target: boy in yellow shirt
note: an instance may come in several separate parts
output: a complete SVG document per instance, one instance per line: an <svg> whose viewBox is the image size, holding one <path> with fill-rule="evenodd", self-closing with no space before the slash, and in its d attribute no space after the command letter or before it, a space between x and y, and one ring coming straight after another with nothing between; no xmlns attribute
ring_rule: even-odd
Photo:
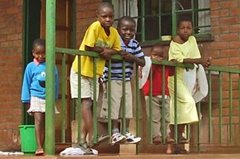
<svg viewBox="0 0 240 159"><path fill-rule="evenodd" d="M105 60L110 58L112 54L113 54L121 50L119 37L118 33L116 29L112 27L113 21L113 12L114 12L112 4L106 2L102 2L98 7L97 12L97 21L93 22L88 28L85 34L79 50L86 51L94 51L100 54L101 58L96 59L96 69L97 77L102 76L105 64ZM87 56L81 56L81 90L82 114L83 122L84 124L83 129L84 137L83 139L86 144L87 140L86 137L88 134L88 142L89 140L88 146L91 144L93 135L93 121L92 116L93 90L94 85L93 82L93 57ZM79 98L78 95L78 57L76 56L74 61L72 65L70 78L71 90L71 94L72 98ZM98 98L98 83L96 84L97 91L96 93Z"/></svg>

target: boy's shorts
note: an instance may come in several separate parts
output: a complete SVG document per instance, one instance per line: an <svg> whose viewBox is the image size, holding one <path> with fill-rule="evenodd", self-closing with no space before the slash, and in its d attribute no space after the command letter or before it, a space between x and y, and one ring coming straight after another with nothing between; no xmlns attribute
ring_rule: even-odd
<svg viewBox="0 0 240 159"><path fill-rule="evenodd" d="M122 84L123 84L121 80L112 80L111 83L111 119L117 120L118 119L122 117L123 117L123 112L122 112L124 104L123 105L122 92ZM126 81L125 84L125 111L125 118L131 118L133 117L132 108L133 110L132 103L132 92L131 85L130 81ZM103 119L107 119L108 117L108 104L107 91L108 91L107 87L107 83L104 83L103 90L104 91L103 96L102 106L100 112L100 118Z"/></svg>
<svg viewBox="0 0 240 159"><path fill-rule="evenodd" d="M82 76L81 77L81 98L91 98L93 101L94 92L93 94L94 90L94 85L93 78ZM78 73L73 71L71 68L70 79L71 95L72 98L78 98ZM99 89L99 84L97 79L96 86L96 100L98 99Z"/></svg>

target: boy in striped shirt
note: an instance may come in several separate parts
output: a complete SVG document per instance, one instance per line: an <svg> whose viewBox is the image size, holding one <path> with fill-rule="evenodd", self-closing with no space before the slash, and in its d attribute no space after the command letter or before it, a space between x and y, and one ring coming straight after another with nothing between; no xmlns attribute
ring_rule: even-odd
<svg viewBox="0 0 240 159"><path fill-rule="evenodd" d="M142 139L139 137L137 137L130 133L129 132L129 124L130 120L133 116L132 109L132 93L130 80L131 80L133 69L133 64L135 63L143 67L145 64L144 58L144 54L138 42L134 38L136 31L136 23L133 18L125 16L119 19L117 30L120 36L121 46L122 50L121 55L125 61L125 81L123 81L123 71L122 67L124 62L117 60L111 60L111 79L108 78L108 67L105 67L104 76L104 82L105 80L104 86L106 89L107 85L107 80L111 80L111 108L112 130L112 139L111 137L112 144L125 142L130 143L137 143ZM125 106L126 128L126 132L120 133L119 127L120 111L120 107L124 105L122 102L123 94L125 95ZM100 116L102 118L108 118L108 112L107 95L105 90L105 93L103 101L103 105L101 109ZM125 88L126 88L124 94L122 89L123 82L125 82Z"/></svg>

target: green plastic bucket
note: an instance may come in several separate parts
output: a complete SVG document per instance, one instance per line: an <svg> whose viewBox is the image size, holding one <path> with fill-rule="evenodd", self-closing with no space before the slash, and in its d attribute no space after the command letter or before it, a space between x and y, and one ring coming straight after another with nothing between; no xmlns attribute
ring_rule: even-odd
<svg viewBox="0 0 240 159"><path fill-rule="evenodd" d="M21 144L21 151L25 153L33 153L35 152L37 147L35 135L35 125L19 125L20 132Z"/></svg>

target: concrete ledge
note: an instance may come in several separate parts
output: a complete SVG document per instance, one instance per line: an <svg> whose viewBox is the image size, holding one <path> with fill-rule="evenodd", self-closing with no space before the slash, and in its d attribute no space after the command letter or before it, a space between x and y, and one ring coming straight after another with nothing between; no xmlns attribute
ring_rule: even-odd
<svg viewBox="0 0 240 159"><path fill-rule="evenodd" d="M120 144L119 156L120 155L135 155L137 151L136 152L137 147L136 149L136 144Z"/></svg>
<svg viewBox="0 0 240 159"><path fill-rule="evenodd" d="M89 155L84 156L68 157L52 156L46 155L41 157L31 156L0 156L1 159L3 158L10 159L29 159L34 158L39 159L37 158L52 159L80 159L78 158L85 159L93 158L102 159L158 159L162 158L167 159L239 159L240 157L240 153L238 154L188 154L182 155L184 154L178 155L174 155L158 154L154 155L150 154L146 154L130 155L110 155L110 154L94 156L87 156Z"/></svg>

